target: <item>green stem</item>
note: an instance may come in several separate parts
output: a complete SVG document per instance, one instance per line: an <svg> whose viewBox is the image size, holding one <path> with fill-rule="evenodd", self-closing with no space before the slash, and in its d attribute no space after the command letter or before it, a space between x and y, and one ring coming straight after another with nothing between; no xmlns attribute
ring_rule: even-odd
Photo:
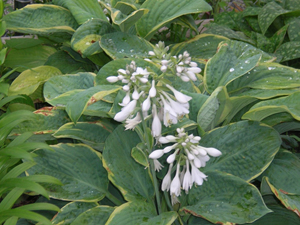
<svg viewBox="0 0 300 225"><path fill-rule="evenodd" d="M161 214L161 205L159 192L157 179L153 160L150 160L150 170L152 175L154 188L155 192L157 208L158 214ZM140 112L142 119L142 124L144 132L144 135L147 131L146 123L145 121L142 112ZM144 139L146 142L149 153L151 152L151 147L149 142L147 138L144 137Z"/></svg>
<svg viewBox="0 0 300 225"><path fill-rule="evenodd" d="M123 202L121 201L109 192L108 191L105 193L107 198L116 205L119 206L123 204Z"/></svg>

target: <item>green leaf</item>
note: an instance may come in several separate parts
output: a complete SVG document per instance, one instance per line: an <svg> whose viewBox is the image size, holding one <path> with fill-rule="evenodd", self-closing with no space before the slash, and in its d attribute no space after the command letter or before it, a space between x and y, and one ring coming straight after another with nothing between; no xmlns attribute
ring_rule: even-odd
<svg viewBox="0 0 300 225"><path fill-rule="evenodd" d="M156 216L156 212L155 209L152 204L148 203L149 202L139 201L136 200L123 204L115 209L109 218L106 224L106 225L110 225L131 224L141 224L144 222L148 222L151 218ZM150 222L149 225L153 225ZM160 224L162 223L157 223Z"/></svg>
<svg viewBox="0 0 300 225"><path fill-rule="evenodd" d="M100 41L100 45L107 55L108 54L111 58L115 59L120 58L131 58L139 56L140 57L147 57L149 51L153 50L151 43L142 38L135 35L130 34L121 32L113 32L115 33L110 33L103 35Z"/></svg>
<svg viewBox="0 0 300 225"><path fill-rule="evenodd" d="M50 56L56 52L56 49L52 48L52 47L40 45L37 45L32 47L21 49L10 49L7 55L7 57L5 61L5 66L12 68L15 68L17 72L22 72L28 69L34 68L39 66L43 66Z"/></svg>
<svg viewBox="0 0 300 225"><path fill-rule="evenodd" d="M7 137L15 126L25 121L34 121L36 118L36 114L35 116L32 112L24 110L20 110L18 111L12 112L6 115L2 118L0 120L0 145L1 147L4 143Z"/></svg>
<svg viewBox="0 0 300 225"><path fill-rule="evenodd" d="M229 97L225 88L223 87L219 87L215 89L215 91L208 98L199 110L197 116L197 122L204 131L210 130L212 129L218 124L224 120L229 112L231 104L230 105Z"/></svg>
<svg viewBox="0 0 300 225"><path fill-rule="evenodd" d="M185 91L181 91L185 94L192 97L192 98L189 102L189 109L190 113L189 114L189 118L194 121L197 121L197 116L200 109L207 100L210 97L207 95L196 93L192 93Z"/></svg>
<svg viewBox="0 0 300 225"><path fill-rule="evenodd" d="M141 6L141 8L149 9L149 12L145 15L137 22L136 27L138 34L148 40L152 37L157 30L169 22L180 16L190 14L197 13L206 12L211 10L211 6L203 0L189 0L185 1L177 0L167 0L163 1L155 0L146 0Z"/></svg>
<svg viewBox="0 0 300 225"><path fill-rule="evenodd" d="M215 129L203 136L200 142L201 146L218 148L222 153L221 157L211 158L203 169L204 173L207 171L212 171L219 170L239 177L247 181L249 181L260 175L270 164L274 158L275 155L279 149L281 143L281 139L276 131L270 127L262 125L256 122L241 121Z"/></svg>
<svg viewBox="0 0 300 225"><path fill-rule="evenodd" d="M97 204L93 202L71 202L64 206L58 214L53 218L52 223L58 225L63 225L61 224L67 225L71 224L80 214L88 210L97 206Z"/></svg>
<svg viewBox="0 0 300 225"><path fill-rule="evenodd" d="M36 113L31 113L34 119L29 122L26 121L19 124L17 128L13 130L14 131L10 134L15 136L20 134L21 133L27 132L29 131L34 133L33 139L44 140L43 138L45 138L45 140L50 140L54 138L49 134L55 133L55 129L56 130L64 124L70 122L70 121L65 111L63 110L52 107L45 107L34 112Z"/></svg>
<svg viewBox="0 0 300 225"><path fill-rule="evenodd" d="M141 146L137 145L139 146L132 148L131 155L135 161L144 166L144 167L148 167L149 165L148 158L144 151L146 150L144 148L140 148ZM143 145L145 144L141 143L142 147L143 147L145 146Z"/></svg>
<svg viewBox="0 0 300 225"><path fill-rule="evenodd" d="M298 178L300 175L300 159L297 157L292 153L286 150L282 151L279 151L275 157L272 163L268 168L262 175L263 176L268 177L268 181L275 187L283 193L286 194L291 194L300 195L300 182Z"/></svg>
<svg viewBox="0 0 300 225"><path fill-rule="evenodd" d="M149 10L143 8L136 10L128 15L124 14L119 10L114 8L113 8L109 11L111 11L111 16L113 23L118 25L122 32L127 32L141 17L149 12Z"/></svg>
<svg viewBox="0 0 300 225"><path fill-rule="evenodd" d="M0 194L2 195L5 190L9 190L15 188L20 188L36 192L46 197L48 197L48 194L44 187L37 183L27 179L29 178L27 177L20 177L16 178L10 178L3 180L1 180L0 187Z"/></svg>
<svg viewBox="0 0 300 225"><path fill-rule="evenodd" d="M294 18L293 20L289 22L288 30L288 34L290 41L293 41L300 42L300 35L298 31L297 33L297 30L300 25L300 18L298 17L299 18Z"/></svg>
<svg viewBox="0 0 300 225"><path fill-rule="evenodd" d="M124 132L123 126L119 126L119 127L115 129L111 135L107 138L103 152L103 164L108 172L109 179L121 192L126 200L133 201L139 199L143 200L147 199L151 199L154 194L153 186L149 174L148 169L146 169L141 165L136 162L131 156L131 149L137 145L141 141L135 132L129 131Z"/></svg>
<svg viewBox="0 0 300 225"><path fill-rule="evenodd" d="M265 197L265 201L269 209L271 209L273 212L266 215L256 221L251 224L254 225L273 225L292 224L299 224L299 217L294 213L289 210L286 209L279 204L273 200L273 202L269 203Z"/></svg>
<svg viewBox="0 0 300 225"><path fill-rule="evenodd" d="M104 197L108 187L108 181L107 174L101 163L101 155L90 147L82 144L60 144L51 146L56 151L54 152L46 150L38 150L34 152L38 155L35 159L37 165L28 170L29 175L38 174L46 174L58 178L65 185L61 186L51 184L44 185L49 192L50 197L64 200L75 201L73 200L82 201L99 201Z"/></svg>
<svg viewBox="0 0 300 225"><path fill-rule="evenodd" d="M252 185L243 180L242 179L232 175L218 171L210 171L205 174L208 176L207 181L204 181L203 185L192 188L187 196L188 206L183 207L181 210L187 213L200 217L200 216L214 223L227 224L225 223L231 224L240 223L238 224L251 223L271 211L266 207L258 190Z"/></svg>
<svg viewBox="0 0 300 225"><path fill-rule="evenodd" d="M262 52L254 47L244 43L235 41L227 41L221 43L219 47L218 53L213 56L207 63L204 73L204 82L206 90L211 93L219 86L225 86L234 80L250 71L250 70L254 68L261 59L262 55Z"/></svg>
<svg viewBox="0 0 300 225"><path fill-rule="evenodd" d="M256 67L243 76L238 78L232 82L227 86L228 92L231 92L239 90L243 88L250 88L261 89L266 90L266 93L271 92L268 90L281 89L285 89L298 88L300 85L300 77L299 79L300 70L295 69L291 67L284 66L277 63L262 63ZM280 90L277 91L280 93Z"/></svg>
<svg viewBox="0 0 300 225"><path fill-rule="evenodd" d="M70 73L84 72L89 71L93 71L95 67L94 66L90 60L86 59L82 59L80 55L70 48L66 49L60 50L55 53L51 55L45 63L45 65L53 66L54 67L58 68L61 72L65 74ZM78 58L76 58L69 52L71 51L81 58L81 60L78 60Z"/></svg>
<svg viewBox="0 0 300 225"><path fill-rule="evenodd" d="M253 45L255 45L255 42L251 39L246 36L234 31L226 26L213 23L210 23L206 25L207 29L202 33L218 35L223 36L230 39L241 41L249 43Z"/></svg>
<svg viewBox="0 0 300 225"><path fill-rule="evenodd" d="M52 224L48 219L41 215L37 213L26 210L21 209L17 208L13 208L15 209L11 209L1 212L1 214L0 223L4 223L3 222L11 217L15 216L21 218L23 218L40 222L46 225L52 225Z"/></svg>
<svg viewBox="0 0 300 225"><path fill-rule="evenodd" d="M72 37L71 41L71 45L74 50L79 53L86 57L98 53L102 52L102 50L99 44L99 42L101 38L104 34L111 33L116 31L112 26L111 24L106 21L104 21L100 19L91 19L86 22L79 27L75 32Z"/></svg>
<svg viewBox="0 0 300 225"><path fill-rule="evenodd" d="M296 59L300 57L300 41L290 41L292 42L287 42L283 44L277 49L276 54L277 56L278 54L281 58L281 62L287 61L289 60Z"/></svg>
<svg viewBox="0 0 300 225"><path fill-rule="evenodd" d="M3 48L2 50L1 48L0 55L0 65L2 65L4 63L7 51L7 48Z"/></svg>
<svg viewBox="0 0 300 225"><path fill-rule="evenodd" d="M290 194L284 191L285 190L278 189L269 181L267 177L265 178L272 191L275 195L282 203L286 208L294 212L299 216L300 216L300 195Z"/></svg>
<svg viewBox="0 0 300 225"><path fill-rule="evenodd" d="M78 90L87 89L94 86L93 82L95 78L95 74L93 73L79 73L75 74L71 74L59 76L52 77L45 82L44 87L44 97L47 102L55 106L56 105L65 106L71 97L71 95L66 95L70 97L65 99L64 101L63 95L71 91Z"/></svg>
<svg viewBox="0 0 300 225"><path fill-rule="evenodd" d="M78 25L76 21L70 12L64 8L59 6L46 4L31 4L19 10L10 13L6 15L3 19L6 23L8 31L10 30L22 33L39 34L48 34L58 32L62 32L73 33ZM54 19L48 19L50 18L56 18Z"/></svg>
<svg viewBox="0 0 300 225"><path fill-rule="evenodd" d="M33 93L42 85L43 85L45 81L51 77L56 76L61 74L60 70L54 67L48 66L41 66L28 70L26 70L19 75L12 83L9 89L9 95L11 95L24 94L29 95Z"/></svg>
<svg viewBox="0 0 300 225"><path fill-rule="evenodd" d="M53 135L54 137L59 138L70 138L74 139L79 140L88 145L99 151L103 150L105 140L112 131L105 127L105 124L101 123L101 121L91 123L87 122L70 123L65 124L56 131Z"/></svg>
<svg viewBox="0 0 300 225"><path fill-rule="evenodd" d="M205 61L214 56L217 51L218 46L221 41L224 41L228 39L226 37L210 34L201 34L196 36L192 39L185 42L180 43L173 46L172 46L170 54L175 55L182 54L185 50L189 53L193 60L195 59L195 60L199 59Z"/></svg>
<svg viewBox="0 0 300 225"><path fill-rule="evenodd" d="M300 110L299 106L298 101L300 94L300 92L296 92L286 97L282 97L274 99L268 100L255 104L248 112L244 114L243 118L258 121L260 121L264 119L269 116L273 115L277 113L286 112L290 114L297 120L300 120L300 113L299 115Z"/></svg>
<svg viewBox="0 0 300 225"><path fill-rule="evenodd" d="M263 34L265 34L268 28L279 15L281 15L291 12L288 10L286 10L276 3L272 1L265 5L260 11L258 15L258 22Z"/></svg>
<svg viewBox="0 0 300 225"><path fill-rule="evenodd" d="M114 209L113 207L105 206L97 206L82 213L70 224L73 225L91 224L104 225L106 224L106 222L113 211Z"/></svg>
<svg viewBox="0 0 300 225"><path fill-rule="evenodd" d="M54 4L62 6L70 10L70 11L76 20L78 24L82 24L86 22L88 20L93 18L97 18L101 19L106 20L106 17L100 5L97 0L87 0L83 1L79 0L53 0Z"/></svg>
<svg viewBox="0 0 300 225"><path fill-rule="evenodd" d="M81 92L74 94L66 105L66 111L71 119L72 121L76 123L84 111L87 107L89 105L93 104L93 103L101 100L106 96L115 92L116 92L122 88L120 86L112 85L100 85L98 86L92 87Z"/></svg>

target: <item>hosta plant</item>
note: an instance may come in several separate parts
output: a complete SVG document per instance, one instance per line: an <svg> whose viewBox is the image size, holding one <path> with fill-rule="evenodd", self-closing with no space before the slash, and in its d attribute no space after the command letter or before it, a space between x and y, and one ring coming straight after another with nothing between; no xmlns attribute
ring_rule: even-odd
<svg viewBox="0 0 300 225"><path fill-rule="evenodd" d="M37 97L51 105L35 111L36 120L30 123L25 121L12 131L11 136L30 131L35 133L31 139L51 141L53 150L43 149L34 151L36 165L26 170L28 175L46 174L62 181L63 185L45 184L50 197L67 203L52 220L52 224L190 224L229 224L262 223L274 215L294 222L299 210L297 177L300 161L292 152L280 149L282 141L280 134L290 130L282 125L291 123L295 126L299 125L295 100L299 94L298 70L274 62L275 58L247 43L229 40L222 36L207 34L196 35L193 39L168 46L164 42L153 43L151 38L155 36L158 29L185 15L210 10L203 1L180 1L179 7L173 7L167 0L162 3L152 0L143 2L121 1L102 2L69 0L65 1L56 0L53 5L31 5L4 18L9 30L37 34L40 38L39 48L48 47L44 43L55 43L45 61L28 68L23 68L8 90L8 95L24 94ZM64 71L61 61L71 58L77 61L74 65L90 65ZM54 22L45 19L47 14L61 19ZM30 17L35 13L39 15L40 23ZM269 223L274 224L275 220L270 218ZM30 59L26 65L32 65ZM106 9L106 16L101 7ZM282 203L275 202L278 198Z"/></svg>

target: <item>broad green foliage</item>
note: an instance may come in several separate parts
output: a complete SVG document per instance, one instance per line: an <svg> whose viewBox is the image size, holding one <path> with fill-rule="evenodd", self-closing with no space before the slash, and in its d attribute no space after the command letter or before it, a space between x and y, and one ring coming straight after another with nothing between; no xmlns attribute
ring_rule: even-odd
<svg viewBox="0 0 300 225"><path fill-rule="evenodd" d="M163 2L156 0L149 0L144 2L141 6L143 8L149 9L149 13L148 13L137 22L136 26L138 34L146 39L150 39L153 35L155 31L162 27L163 25L180 16L193 13L198 13L208 11L212 8L203 0L198 1L192 0L185 1L175 0L177 1L171 0L163 1Z"/></svg>
<svg viewBox="0 0 300 225"><path fill-rule="evenodd" d="M75 200L92 202L101 200L105 196L105 192L107 192L108 184L107 174L102 165L101 160L101 155L97 152L88 146L81 144L73 145L75 144L61 144L51 147L56 151L54 152L45 149L34 151L37 156L35 159L37 166L33 167L27 171L30 175L42 173L43 174L48 174L57 178L63 182L64 186L52 185L46 185L46 187L49 192L51 197L71 201L75 201Z"/></svg>
<svg viewBox="0 0 300 225"><path fill-rule="evenodd" d="M298 62L300 41L298 28L300 12L300 5L296 0L274 1L262 1L249 7L228 12L222 0L218 4L208 1L212 6L224 8L223 14L214 8L214 21L209 24L204 33L199 34L200 26L195 24L199 18L210 15L211 6L203 0L148 0L144 1L120 0L53 0L51 4L32 4L6 15L1 22L1 35L7 30L27 34L33 34L37 37L20 40L8 40L0 54L1 73L0 78L0 185L0 224L31 224L32 220L45 224L64 225L98 224L108 225L139 224L143 225L202 224L238 224L275 225L288 221L295 224L299 221L300 203L299 172L300 162L293 148L299 148L297 132L300 128L299 100L300 75ZM25 191L38 194L55 199L57 206L39 202L12 209L13 205ZM57 215L48 214L49 221L35 210L57 210L61 208ZM185 182L188 172L192 173L190 180ZM198 166L195 157L203 159ZM196 143L203 147L192 150ZM21 110L27 107L34 113ZM155 130L162 125L158 136ZM196 180L197 172L204 173ZM124 121L126 128L117 121ZM136 89L138 97L132 93ZM133 104L135 109L127 109ZM170 183L166 183L170 173Z"/></svg>
<svg viewBox="0 0 300 225"><path fill-rule="evenodd" d="M207 172L209 182L205 182L202 186L192 189L190 193L188 194L187 199L189 206L183 207L182 210L188 213L190 213L196 216L200 216L214 223L223 223L221 224L230 223L230 224L237 223L250 223L267 213L271 212L264 204L259 192L254 186L235 176L217 171Z"/></svg>
<svg viewBox="0 0 300 225"><path fill-rule="evenodd" d="M19 32L35 34L46 34L56 32L62 32L73 33L78 25L76 21L70 12L64 8L59 6L53 5L40 5L37 4L33 5L29 5L22 9L16 11L9 14L4 17L5 23L6 21L7 29Z"/></svg>
<svg viewBox="0 0 300 225"><path fill-rule="evenodd" d="M275 53L278 59L276 60L283 62L299 58L299 34L296 27L299 22L300 11L299 10L299 2L294 0L288 0L284 1L261 1L260 6L247 7L242 11L233 11L231 12L225 11L215 16L215 23L208 24L208 30L204 31L207 33L222 35L228 38L250 43L267 52L271 53Z"/></svg>
<svg viewBox="0 0 300 225"><path fill-rule="evenodd" d="M152 183L149 174L148 169L146 169L141 165L134 161L131 157L131 149L140 142L138 136L132 132L128 132L124 133L124 128L120 126L109 136L104 147L103 156L103 162L104 166L108 172L109 179L112 181L115 186L117 186L124 196L125 199L129 201L151 199L153 195ZM114 156L118 155L118 157Z"/></svg>

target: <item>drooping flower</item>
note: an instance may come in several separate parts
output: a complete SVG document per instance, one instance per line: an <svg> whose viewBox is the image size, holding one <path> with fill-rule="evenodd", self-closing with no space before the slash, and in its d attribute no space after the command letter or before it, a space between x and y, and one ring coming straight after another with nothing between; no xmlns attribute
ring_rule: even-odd
<svg viewBox="0 0 300 225"><path fill-rule="evenodd" d="M170 187L170 194L172 195L174 194L175 196L179 196L181 191L181 184L179 176L180 172L180 166L181 165L177 164L177 167L175 176L172 181Z"/></svg>
<svg viewBox="0 0 300 225"><path fill-rule="evenodd" d="M115 120L119 122L121 122L127 119L129 116L134 110L136 106L137 100L132 100L131 102L126 105L126 106L122 108L120 112L119 112L115 115L114 120Z"/></svg>
<svg viewBox="0 0 300 225"><path fill-rule="evenodd" d="M207 176L202 172L199 169L205 166L210 157L208 155L212 157L219 157L222 153L218 149L214 148L203 147L199 145L200 137L192 134L188 135L183 128L177 128L177 136L169 135L165 137L161 137L157 140L162 144L175 143L168 146L163 149L156 150L151 153L148 157L157 160L165 154L169 154L166 160L173 168L173 164L177 165L176 172L175 176L172 181L170 194L172 199L180 195L180 188L182 187L187 194L189 190L194 184L198 185L202 185ZM180 170L183 159L185 161L185 165L181 173L181 180L179 177ZM170 172L171 170L170 167L167 175L169 180L171 175ZM178 185L181 187L178 189ZM166 186L164 186L164 191Z"/></svg>
<svg viewBox="0 0 300 225"><path fill-rule="evenodd" d="M161 188L163 192L164 191L166 190L169 191L171 182L171 171L173 167L173 164L170 164L169 167L168 171L164 178L163 179Z"/></svg>

